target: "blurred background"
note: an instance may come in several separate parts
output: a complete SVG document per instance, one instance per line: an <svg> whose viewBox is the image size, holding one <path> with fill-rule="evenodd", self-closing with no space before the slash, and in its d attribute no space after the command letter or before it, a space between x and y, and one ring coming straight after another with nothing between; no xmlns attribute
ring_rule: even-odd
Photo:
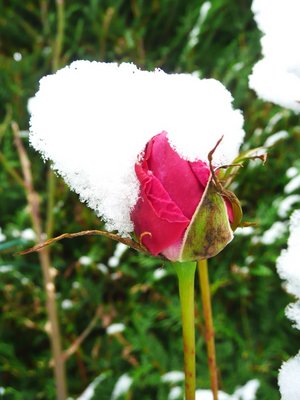
<svg viewBox="0 0 300 400"><path fill-rule="evenodd" d="M118 246L110 240L99 237L85 237L59 242L42 253L19 256L14 253L32 246L40 239L68 232L103 228L101 222L65 185L30 147L28 141L29 114L28 101L37 91L39 78L77 59L104 61L131 61L142 68L151 69L158 67L169 72L185 72L218 79L232 92L235 106L244 112L246 139L242 150L265 145L270 149L267 164L252 160L242 168L232 187L242 203L245 221L257 222L257 226L239 230L233 242L218 256L209 262L220 385L225 392L230 393L253 378L260 382L257 400L278 400L277 375L281 363L297 352L299 347L299 331L294 330L284 314L284 308L291 300L277 274L275 264L282 248L286 246L289 216L300 204L299 176L300 172L300 119L291 112L259 100L248 87L248 77L254 64L260 57L260 34L253 19L250 0L235 2L228 0L199 1L159 0L132 0L40 1L0 0L0 335L0 399L56 399L51 344L60 351L58 341L49 330L49 319L59 321L69 397L75 399L93 382L93 395L84 399L170 400L172 388L182 386L182 382L171 382L161 377L169 371L182 371L183 361L179 299L176 276L170 265ZM198 388L209 388L209 381L199 288L196 283L197 383ZM56 299L57 319L54 309Z"/></svg>

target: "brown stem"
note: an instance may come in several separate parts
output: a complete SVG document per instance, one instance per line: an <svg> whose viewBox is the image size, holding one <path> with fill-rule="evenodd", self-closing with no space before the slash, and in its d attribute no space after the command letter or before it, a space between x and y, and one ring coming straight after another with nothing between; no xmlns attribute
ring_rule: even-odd
<svg viewBox="0 0 300 400"><path fill-rule="evenodd" d="M93 318L84 330L74 341L69 348L65 351L64 350L63 357L64 361L65 361L73 355L79 348L88 335L90 334L96 325L100 317L100 314L102 310L102 306L99 306L96 311L95 315ZM54 360L50 360L50 366L54 367Z"/></svg>
<svg viewBox="0 0 300 400"><path fill-rule="evenodd" d="M25 188L25 186L22 178L14 168L10 166L8 161L5 156L1 153L0 154L0 162L9 175L20 185L24 188Z"/></svg>
<svg viewBox="0 0 300 400"><path fill-rule="evenodd" d="M218 400L218 380L217 369L216 356L214 336L214 332L212 312L210 291L209 278L208 273L207 260L199 260L198 263L198 269L199 279L201 290L202 301L204 318L205 320L205 335L207 347L208 357L209 370L210 374L211 388L213 395L213 400Z"/></svg>
<svg viewBox="0 0 300 400"><path fill-rule="evenodd" d="M62 356L61 343L61 337L57 314L54 276L49 255L48 249L42 249L39 253L39 258L42 269L43 280L46 296L46 307L48 319L47 330L50 339L54 362L54 373L57 390L57 400L65 400L67 396L64 361ZM20 137L19 132L19 126L13 121L12 126L16 146L21 164L22 171L24 179L25 189L28 204L33 227L36 234L37 243L42 241L42 231L39 208L39 198L34 189L30 162Z"/></svg>

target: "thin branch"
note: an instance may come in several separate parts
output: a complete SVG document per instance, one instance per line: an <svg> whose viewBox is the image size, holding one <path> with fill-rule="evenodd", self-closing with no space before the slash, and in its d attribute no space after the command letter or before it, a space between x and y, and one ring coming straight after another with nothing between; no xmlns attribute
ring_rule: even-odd
<svg viewBox="0 0 300 400"><path fill-rule="evenodd" d="M63 352L63 360L65 361L68 359L76 352L83 342L92 331L95 327L97 323L101 316L102 306L98 306L98 307L95 314L93 318L88 325L80 335L75 340L68 349ZM54 362L53 358L49 363L52 368L54 364Z"/></svg>
<svg viewBox="0 0 300 400"><path fill-rule="evenodd" d="M49 239L46 241L38 244L26 250L22 251L16 254L24 255L44 249L46 247L63 239L72 239L77 237L86 236L103 236L122 243L138 251L145 252L145 248L143 246L131 239L122 237L116 234L105 231L97 230L85 230L87 231L82 231L74 233L65 233L58 236L54 238Z"/></svg>
<svg viewBox="0 0 300 400"><path fill-rule="evenodd" d="M42 269L44 287L46 295L46 305L48 320L48 327L47 331L50 339L54 361L54 372L57 390L57 400L65 400L67 397L65 373L64 361L62 356L61 343L61 337L56 306L56 298L54 276L51 270L51 264L49 254L47 249L43 249L39 254L39 258ZM25 190L33 227L35 231L38 243L42 240L42 232L39 208L39 197L34 189L30 162L20 137L19 128L16 122L12 122L12 127L15 143L21 164L25 185Z"/></svg>
<svg viewBox="0 0 300 400"><path fill-rule="evenodd" d="M17 183L25 189L25 185L23 180L21 176L19 174L14 168L10 166L8 161L2 152L1 154L0 152L0 161L7 172Z"/></svg>

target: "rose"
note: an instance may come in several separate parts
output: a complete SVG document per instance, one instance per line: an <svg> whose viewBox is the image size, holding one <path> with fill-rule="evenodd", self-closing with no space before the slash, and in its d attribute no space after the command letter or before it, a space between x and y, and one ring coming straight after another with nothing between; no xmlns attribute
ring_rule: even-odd
<svg viewBox="0 0 300 400"><path fill-rule="evenodd" d="M147 144L144 152L135 166L135 171L140 184L140 196L131 214L135 233L143 245L154 255L161 254L173 261L178 260L182 251L183 240L194 218L195 212L205 193L211 177L211 172L207 163L200 161L191 162L181 158L171 146L167 137L167 133L163 131L151 139ZM233 212L231 202L219 195L226 206L227 225L233 221Z"/></svg>

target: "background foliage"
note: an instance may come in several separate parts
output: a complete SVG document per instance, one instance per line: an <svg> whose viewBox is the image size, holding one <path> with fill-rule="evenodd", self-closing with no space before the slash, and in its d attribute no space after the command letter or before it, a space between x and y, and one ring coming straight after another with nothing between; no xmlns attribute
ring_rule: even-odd
<svg viewBox="0 0 300 400"><path fill-rule="evenodd" d="M233 188L243 204L245 220L258 222L256 228L239 235L221 254L210 262L218 360L222 390L232 393L236 387L255 377L261 384L258 395L259 400L279 399L276 378L281 361L298 352L299 335L284 315L284 308L290 300L276 274L275 261L286 242L287 234L286 224L292 208L299 207L299 198L289 210L282 199L297 192L283 193L293 171L300 173L300 131L299 118L287 111L258 100L247 85L247 78L253 65L260 57L259 33L250 10L250 0L235 2L228 0L199 1L143 0L75 0L65 2L63 45L57 65L62 66L76 59L111 61L131 61L145 68L159 67L167 71L196 73L203 77L215 77L224 83L233 94L236 106L244 111L247 136L244 149L274 142L269 151L269 160L265 166L253 161L240 171ZM167 399L172 385L161 381L161 375L172 370L182 370L181 331L177 282L172 268L155 259L149 259L131 250L125 252L118 267L108 266L116 245L110 241L95 237L62 241L51 248L52 264L56 271L57 301L64 349L68 348L93 320L91 332L66 363L70 397L75 398L100 374L103 382L97 386L94 398L109 399L119 377L126 373L134 380L131 387L121 399ZM37 91L39 78L55 69L55 41L57 37L57 9L54 1L0 0L0 169L0 309L0 395L5 399L55 399L49 342L46 331L45 296L37 254L19 257L13 253L33 245L32 227L24 190L12 173L22 175L10 123L14 120L19 124L23 141L31 161L35 188L40 196L42 222L47 220L47 167L28 145L28 120L27 101ZM65 186L58 177L55 184L54 219L54 234L101 228L101 222ZM197 386L208 388L209 384L199 291L197 286ZM125 331L109 336L105 328L116 322L125 324ZM280 141L274 134L283 130ZM210 4L206 17L203 11Z"/></svg>

